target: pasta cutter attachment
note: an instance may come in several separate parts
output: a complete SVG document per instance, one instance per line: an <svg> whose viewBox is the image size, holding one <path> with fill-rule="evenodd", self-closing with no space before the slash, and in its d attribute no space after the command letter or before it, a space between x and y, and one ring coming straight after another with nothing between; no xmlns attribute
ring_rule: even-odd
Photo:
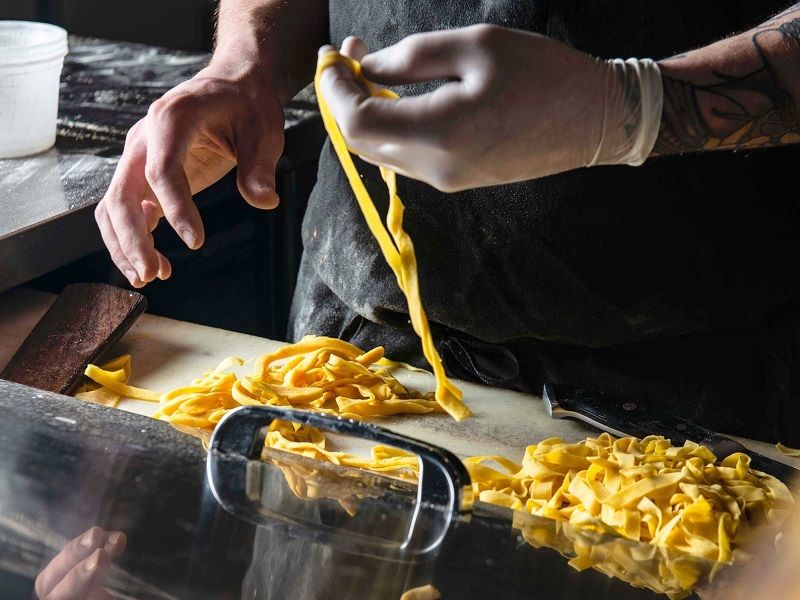
<svg viewBox="0 0 800 600"><path fill-rule="evenodd" d="M294 537L329 544L349 552L406 561L433 556L450 528L468 519L472 508L472 489L469 475L460 460L449 451L364 422L307 412L266 406L246 406L231 411L220 421L210 441L207 464L207 481L215 501L227 512L260 526L282 529ZM266 436L274 422L290 423L295 427L312 427L326 434L326 451L341 450L368 456L374 446L389 446L418 458L419 476L394 472L390 475L320 460L265 445Z"/></svg>

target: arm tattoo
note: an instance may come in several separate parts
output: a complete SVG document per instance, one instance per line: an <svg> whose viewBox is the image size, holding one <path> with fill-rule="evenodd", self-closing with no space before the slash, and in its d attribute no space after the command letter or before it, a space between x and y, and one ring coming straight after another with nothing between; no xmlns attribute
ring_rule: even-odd
<svg viewBox="0 0 800 600"><path fill-rule="evenodd" d="M799 4L744 35L750 36L752 70L746 74L733 76L717 70L708 69L714 83L700 85L688 80L663 74L664 106L660 133L653 152L656 155L706 150L732 150L773 146L800 142L800 116L796 99L788 89L800 90L800 15Z"/></svg>

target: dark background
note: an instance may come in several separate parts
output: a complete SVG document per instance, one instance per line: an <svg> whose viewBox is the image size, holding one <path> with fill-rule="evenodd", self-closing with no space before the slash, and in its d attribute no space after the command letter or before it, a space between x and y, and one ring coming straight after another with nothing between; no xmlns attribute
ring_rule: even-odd
<svg viewBox="0 0 800 600"><path fill-rule="evenodd" d="M213 0L139 0L131 1L109 0L0 0L0 19L40 20L57 24L68 30L71 34L140 42L180 49L210 50L213 37L213 17L217 2Z"/></svg>

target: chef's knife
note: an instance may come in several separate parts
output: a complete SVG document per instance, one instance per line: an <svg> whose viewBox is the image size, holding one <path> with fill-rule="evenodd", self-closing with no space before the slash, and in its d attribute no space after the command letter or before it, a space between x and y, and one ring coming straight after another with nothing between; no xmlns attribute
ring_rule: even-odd
<svg viewBox="0 0 800 600"><path fill-rule="evenodd" d="M95 360L109 347L121 338L146 308L147 304L145 297L138 293L106 284L92 283L80 283L67 286L40 320L0 374L0 378L44 390L69 395L77 385L87 365Z"/></svg>
<svg viewBox="0 0 800 600"><path fill-rule="evenodd" d="M671 440L673 445L682 445L687 440L706 446L720 459L736 452L741 452L751 456L751 468L770 474L787 483L796 479L800 471L780 462L754 452L737 441L733 439L676 416L646 403L624 399L571 386L546 384L543 393L543 399L549 415L554 418L574 418L617 436L633 436L641 438L651 435L661 435Z"/></svg>

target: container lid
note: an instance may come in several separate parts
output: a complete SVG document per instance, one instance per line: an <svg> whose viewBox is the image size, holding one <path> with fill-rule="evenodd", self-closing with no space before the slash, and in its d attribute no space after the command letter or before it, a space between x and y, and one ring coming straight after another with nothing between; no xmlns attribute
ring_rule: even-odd
<svg viewBox="0 0 800 600"><path fill-rule="evenodd" d="M11 65L34 63L63 58L67 52L67 32L62 28L52 25L43 23L20 21L6 21L0 20L0 67Z"/></svg>

